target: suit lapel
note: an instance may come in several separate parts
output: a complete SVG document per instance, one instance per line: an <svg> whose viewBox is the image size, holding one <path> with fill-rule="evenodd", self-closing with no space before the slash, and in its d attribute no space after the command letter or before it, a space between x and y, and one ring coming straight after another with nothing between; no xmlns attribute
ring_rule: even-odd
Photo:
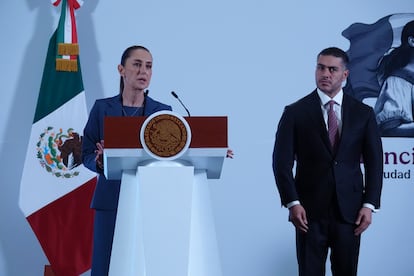
<svg viewBox="0 0 414 276"><path fill-rule="evenodd" d="M315 89L311 94L309 106L310 110L310 114L311 118L319 132L323 141L323 142L330 152L332 153L332 149L329 138L328 133L321 109L321 104L319 96L316 91Z"/></svg>
<svg viewBox="0 0 414 276"><path fill-rule="evenodd" d="M342 108L342 125L340 138L338 144L337 152L341 151L341 145L345 142L343 141L347 141L351 138L349 136L353 134L351 130L356 126L352 125L360 120L356 119L360 116L357 110L355 110L355 104L353 98L349 95L344 93L343 98L342 105L341 110Z"/></svg>
<svg viewBox="0 0 414 276"><path fill-rule="evenodd" d="M123 116L122 111L122 100L121 95L119 95L117 96L112 98L110 102L108 102L109 107L108 107L107 111L107 115L110 116Z"/></svg>
<svg viewBox="0 0 414 276"><path fill-rule="evenodd" d="M353 112L349 110L352 109L352 102L348 98L351 97L344 93L342 105L342 126L340 138L338 146L338 150L340 148L342 139L346 140L346 136L348 135L350 128L351 130L350 122L352 121L351 118L353 116Z"/></svg>

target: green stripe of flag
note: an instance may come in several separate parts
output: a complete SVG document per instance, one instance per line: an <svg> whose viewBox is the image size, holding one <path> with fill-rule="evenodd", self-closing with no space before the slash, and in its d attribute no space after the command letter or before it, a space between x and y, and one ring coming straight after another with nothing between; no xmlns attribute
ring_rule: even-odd
<svg viewBox="0 0 414 276"><path fill-rule="evenodd" d="M65 43L64 38L65 28L66 14L67 16L66 10L67 4L67 0L63 0L62 3L62 9L58 25L56 32L56 45L59 43ZM60 55L57 57L61 57ZM56 54L57 56L57 51Z"/></svg>
<svg viewBox="0 0 414 276"><path fill-rule="evenodd" d="M57 43L57 29L50 39L42 80L33 123L35 123L54 111L84 90L79 58L79 56L77 57L78 63L78 71L76 72L56 71Z"/></svg>

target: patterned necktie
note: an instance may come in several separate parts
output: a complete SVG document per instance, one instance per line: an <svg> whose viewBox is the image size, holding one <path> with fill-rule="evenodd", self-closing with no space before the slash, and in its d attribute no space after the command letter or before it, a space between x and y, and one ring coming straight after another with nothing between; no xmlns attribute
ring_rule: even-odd
<svg viewBox="0 0 414 276"><path fill-rule="evenodd" d="M334 109L335 101L333 100L331 100L327 103L329 104L328 117L328 131L329 137L331 144L332 147L335 151L339 139L338 124L337 118L335 114Z"/></svg>

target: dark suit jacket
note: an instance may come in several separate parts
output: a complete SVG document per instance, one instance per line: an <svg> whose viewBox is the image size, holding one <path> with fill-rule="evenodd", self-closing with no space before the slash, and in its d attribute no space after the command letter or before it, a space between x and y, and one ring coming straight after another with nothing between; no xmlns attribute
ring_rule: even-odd
<svg viewBox="0 0 414 276"><path fill-rule="evenodd" d="M337 151L333 153L329 139L321 108L320 99L315 89L313 92L294 103L286 107L278 125L273 156L273 169L282 204L283 205L298 199L306 210L308 218L317 219L325 216L332 203L337 201L340 212L345 220L350 223L354 223L358 212L364 203L369 203L379 209L382 186L383 166L383 156L381 140L372 108L356 100L347 94L343 94L342 113L342 131ZM364 163L365 176L363 176L360 165L361 157ZM294 177L292 170L296 160L296 172Z"/></svg>
<svg viewBox="0 0 414 276"><path fill-rule="evenodd" d="M120 187L120 180L107 180L103 174L103 171L96 167L95 157L96 143L104 140L103 131L103 122L105 116L123 116L122 111L122 99L120 95L114 96L114 97L97 100L92 108L86 125L84 129L84 135L82 141L82 160L84 165L89 169L98 173L99 173L98 182L96 187L91 205L92 208L106 210L113 210L117 209ZM171 106L160 103L147 96L146 95L144 112L144 116L148 116L158 111L165 110L172 110Z"/></svg>

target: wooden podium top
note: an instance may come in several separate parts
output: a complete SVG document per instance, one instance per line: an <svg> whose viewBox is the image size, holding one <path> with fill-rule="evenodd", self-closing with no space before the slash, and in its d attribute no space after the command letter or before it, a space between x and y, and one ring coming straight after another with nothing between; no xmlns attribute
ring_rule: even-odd
<svg viewBox="0 0 414 276"><path fill-rule="evenodd" d="M192 138L191 139L190 148L228 148L227 123L227 117L223 116L214 116L212 117L184 117L190 126ZM140 139L140 135L141 127L147 117L104 117L104 134L105 148L143 148Z"/></svg>
<svg viewBox="0 0 414 276"><path fill-rule="evenodd" d="M141 142L141 134L145 132L148 126L146 122L150 122L155 118L143 117L105 117L104 122L104 139L105 143L104 158L104 172L107 179L121 179L123 172L129 170L136 170L138 166L145 166L153 162L157 162L160 155L156 154L149 149L147 140ZM228 147L227 136L227 117L185 117L180 121L185 120L191 134L191 140L186 140L186 146L187 150L179 152L175 155L167 156L163 161L168 160L177 161L183 164L193 166L195 169L207 171L207 179L216 179L220 178L222 168ZM157 137L162 135L155 132ZM150 151L155 154L150 154Z"/></svg>

